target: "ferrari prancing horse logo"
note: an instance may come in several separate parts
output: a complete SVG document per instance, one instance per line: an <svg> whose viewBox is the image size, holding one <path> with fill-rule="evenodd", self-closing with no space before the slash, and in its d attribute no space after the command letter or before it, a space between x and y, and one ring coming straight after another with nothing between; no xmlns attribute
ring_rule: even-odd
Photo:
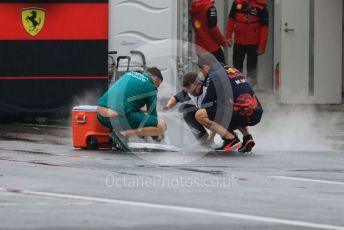
<svg viewBox="0 0 344 230"><path fill-rule="evenodd" d="M45 10L41 8L37 8L33 7L34 8L28 8L22 9L22 22L25 29L31 36L36 36L42 29L44 25L45 19Z"/></svg>

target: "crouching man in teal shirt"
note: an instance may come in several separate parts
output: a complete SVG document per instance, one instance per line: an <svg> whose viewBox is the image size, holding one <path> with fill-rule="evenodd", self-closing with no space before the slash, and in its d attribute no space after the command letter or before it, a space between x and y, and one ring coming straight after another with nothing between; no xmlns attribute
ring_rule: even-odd
<svg viewBox="0 0 344 230"><path fill-rule="evenodd" d="M157 141L162 139L167 128L166 124L163 120L158 118L156 106L157 100L157 89L163 80L161 72L158 68L154 67L146 69L146 72L129 72L124 75L110 87L108 91L99 99L97 109L98 115L97 117L101 124L113 130L110 136L113 141L113 147L120 151L129 151L127 144L128 137L138 136L141 137L150 136L155 137Z"/></svg>

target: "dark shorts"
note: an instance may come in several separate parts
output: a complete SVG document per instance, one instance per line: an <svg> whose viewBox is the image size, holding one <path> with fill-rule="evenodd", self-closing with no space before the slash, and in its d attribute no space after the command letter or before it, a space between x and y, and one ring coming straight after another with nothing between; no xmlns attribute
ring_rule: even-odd
<svg viewBox="0 0 344 230"><path fill-rule="evenodd" d="M110 118L105 118L98 114L97 117L100 123L109 128L115 128L119 130L125 130L141 128L148 127L157 127L158 125L158 120L157 116L147 114L139 112L132 112L130 113L129 113L125 116L119 116L115 118L109 119Z"/></svg>
<svg viewBox="0 0 344 230"><path fill-rule="evenodd" d="M252 116L248 117L243 115L238 112L233 112L231 123L229 128L232 130L234 130L241 127L252 126L254 126L258 124L261 120L263 112L264 111L260 109L256 109L258 110L255 110Z"/></svg>
<svg viewBox="0 0 344 230"><path fill-rule="evenodd" d="M209 119L212 121L214 121L216 116L217 108L216 106L213 106L205 108L206 111Z"/></svg>
<svg viewBox="0 0 344 230"><path fill-rule="evenodd" d="M233 130L234 130L240 127L253 126L254 126L259 123L262 117L263 111L262 109L258 109L254 110L253 115L249 117L243 115L239 112L235 112L233 111L231 120L228 129ZM221 123L215 120L216 119L217 107L213 106L211 107L206 108L206 110L208 117L211 121L214 121L220 124Z"/></svg>
<svg viewBox="0 0 344 230"><path fill-rule="evenodd" d="M207 138L208 136L208 134L206 130L196 119L195 115L198 110L199 109L195 106L191 104L181 104L180 108L179 106L179 110L182 114L183 112L183 118L185 122L186 122L194 136L199 140L203 140Z"/></svg>

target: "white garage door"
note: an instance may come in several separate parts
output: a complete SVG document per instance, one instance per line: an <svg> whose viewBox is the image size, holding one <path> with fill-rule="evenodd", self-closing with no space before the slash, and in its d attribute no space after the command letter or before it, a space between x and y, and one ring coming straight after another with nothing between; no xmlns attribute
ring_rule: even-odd
<svg viewBox="0 0 344 230"><path fill-rule="evenodd" d="M109 50L117 50L119 55L128 55L131 50L138 50L144 53L146 57L148 66L156 66L163 70L164 81L159 90L159 97L168 97L175 92L177 83L177 73L176 69L177 57L177 23L178 1L172 0L110 0L110 19ZM135 57L134 62L139 61Z"/></svg>
<svg viewBox="0 0 344 230"><path fill-rule="evenodd" d="M281 7L282 20L281 31L281 101L285 103L307 103L330 104L340 104L342 101L342 6L342 0L333 0L329 1L317 0L281 0Z"/></svg>

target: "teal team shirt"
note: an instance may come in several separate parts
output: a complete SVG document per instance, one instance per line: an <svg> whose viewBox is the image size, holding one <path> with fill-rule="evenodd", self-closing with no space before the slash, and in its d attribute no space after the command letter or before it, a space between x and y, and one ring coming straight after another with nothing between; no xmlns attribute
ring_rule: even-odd
<svg viewBox="0 0 344 230"><path fill-rule="evenodd" d="M143 106L147 105L147 110L149 114L157 116L156 104L157 96L157 89L152 80L150 74L146 72L142 73L136 72L129 72L124 75L114 84L110 88L98 101L98 105L103 107L110 108L114 110L123 115L133 112L139 111Z"/></svg>
<svg viewBox="0 0 344 230"><path fill-rule="evenodd" d="M111 121L112 126L121 126L120 129L125 129L152 126L157 127L157 111L156 107L157 95L157 89L153 82L150 74L146 72L142 73L136 72L128 72L112 85L109 89L98 101L98 106L100 106L113 109L121 115L118 118ZM143 113L139 113L139 109L146 105L147 105L147 111L148 115L144 115ZM99 120L104 124L103 118Z"/></svg>

